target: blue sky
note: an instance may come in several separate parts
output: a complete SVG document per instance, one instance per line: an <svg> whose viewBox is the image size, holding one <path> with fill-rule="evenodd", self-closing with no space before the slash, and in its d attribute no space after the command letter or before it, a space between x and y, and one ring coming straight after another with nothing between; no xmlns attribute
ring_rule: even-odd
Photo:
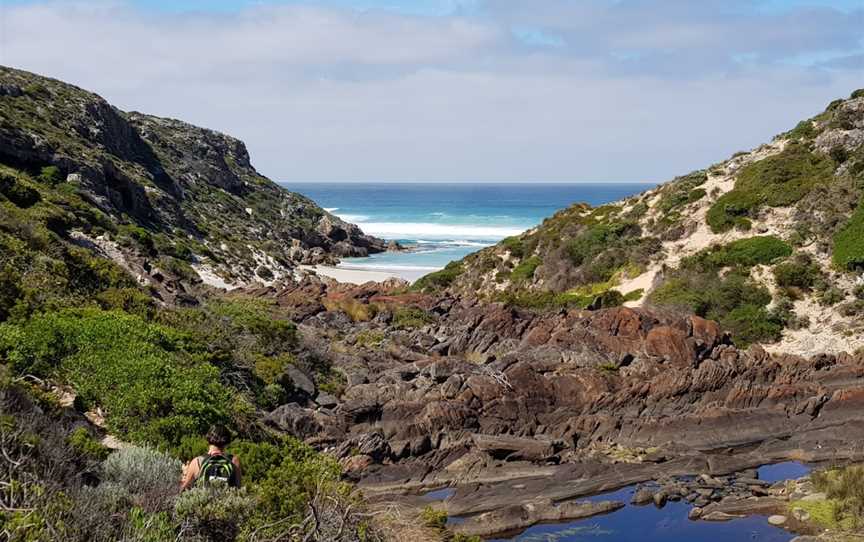
<svg viewBox="0 0 864 542"><path fill-rule="evenodd" d="M264 173L279 180L422 180L660 181L720 160L734 152L763 142L864 83L864 0L31 0L6 0L0 8L0 63L54 76L93 90L124 109L175 117L236 135L247 142L255 165Z"/></svg>

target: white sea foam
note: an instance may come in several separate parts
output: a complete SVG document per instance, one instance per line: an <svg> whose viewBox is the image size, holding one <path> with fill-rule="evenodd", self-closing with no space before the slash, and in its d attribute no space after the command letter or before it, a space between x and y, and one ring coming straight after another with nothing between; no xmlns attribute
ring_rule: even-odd
<svg viewBox="0 0 864 542"><path fill-rule="evenodd" d="M482 239L497 240L522 233L523 229L510 226L499 226L421 223L377 222L365 222L361 220L353 220L365 233L380 237L395 239L415 239L419 238L436 240L467 239ZM345 216L341 216L344 220L348 220Z"/></svg>
<svg viewBox="0 0 864 542"><path fill-rule="evenodd" d="M331 208L324 208L325 211L331 213L333 213L340 209L337 207L333 207Z"/></svg>
<svg viewBox="0 0 864 542"><path fill-rule="evenodd" d="M495 243L489 242L462 240L437 240L415 239L416 243L420 245L440 245L450 247L456 246L471 247L485 247Z"/></svg>
<svg viewBox="0 0 864 542"><path fill-rule="evenodd" d="M436 271L442 267L426 266L394 265L388 264L366 264L346 263L342 262L336 267L348 270L352 269L359 270L375 270L398 271Z"/></svg>
<svg viewBox="0 0 864 542"><path fill-rule="evenodd" d="M370 217L365 215L353 214L337 214L337 216L346 222L357 224L369 219ZM370 232L364 230L364 232L368 234Z"/></svg>

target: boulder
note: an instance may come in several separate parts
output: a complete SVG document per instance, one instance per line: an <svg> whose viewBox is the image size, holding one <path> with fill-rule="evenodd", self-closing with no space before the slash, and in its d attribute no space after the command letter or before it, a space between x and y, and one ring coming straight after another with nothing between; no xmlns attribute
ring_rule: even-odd
<svg viewBox="0 0 864 542"><path fill-rule="evenodd" d="M312 379L305 373L293 365L289 365L285 372L285 378L294 391L300 392L312 398L315 394L316 388Z"/></svg>
<svg viewBox="0 0 864 542"><path fill-rule="evenodd" d="M265 421L275 426L279 429L297 438L304 439L315 435L321 431L322 427L316 419L314 415L314 411L304 408L295 403L283 404L265 416Z"/></svg>

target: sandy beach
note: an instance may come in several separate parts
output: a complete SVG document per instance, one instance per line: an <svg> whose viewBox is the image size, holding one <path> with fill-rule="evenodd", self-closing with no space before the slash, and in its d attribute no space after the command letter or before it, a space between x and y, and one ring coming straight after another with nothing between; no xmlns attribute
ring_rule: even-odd
<svg viewBox="0 0 864 542"><path fill-rule="evenodd" d="M351 269L321 265L315 266L300 266L304 269L314 271L319 275L332 278L339 282L359 285L370 281L381 282L393 278L400 278L398 274L384 271L378 271Z"/></svg>

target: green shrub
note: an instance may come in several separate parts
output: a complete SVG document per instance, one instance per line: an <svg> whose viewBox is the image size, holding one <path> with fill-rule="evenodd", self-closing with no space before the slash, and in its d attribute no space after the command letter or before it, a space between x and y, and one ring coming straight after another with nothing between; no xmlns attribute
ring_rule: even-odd
<svg viewBox="0 0 864 542"><path fill-rule="evenodd" d="M523 282L532 280L534 275L535 270L539 267L542 261L539 257L534 256L523 261L514 268L510 276L511 280L515 282Z"/></svg>
<svg viewBox="0 0 864 542"><path fill-rule="evenodd" d="M396 309L393 314L392 325L401 329L413 329L420 328L434 321L434 317L426 311L417 307L407 307L403 306Z"/></svg>
<svg viewBox="0 0 864 542"><path fill-rule="evenodd" d="M830 286L822 292L819 298L820 305L829 306L833 306L845 299L846 293L842 290L834 286Z"/></svg>
<svg viewBox="0 0 864 542"><path fill-rule="evenodd" d="M770 313L762 306L746 304L733 309L722 318L721 325L733 334L739 347L744 347L755 342L773 342L780 339L784 325L780 319Z"/></svg>
<svg viewBox="0 0 864 542"><path fill-rule="evenodd" d="M746 271L734 270L721 277L715 270L682 268L676 271L661 285L650 294L649 300L656 305L673 307L686 310L699 316L718 321L731 332L736 343L743 346L757 341L772 341L777 339L783 328L783 320L778 315L769 313L766 308L772 299L770 292L752 281Z"/></svg>
<svg viewBox="0 0 864 542"><path fill-rule="evenodd" d="M47 166L42 168L41 169L38 178L39 181L50 185L55 185L62 181L60 169L55 166Z"/></svg>
<svg viewBox="0 0 864 542"><path fill-rule="evenodd" d="M795 128L784 135L790 139L811 139L817 135L817 131L812 121L810 120L805 120L798 123Z"/></svg>
<svg viewBox="0 0 864 542"><path fill-rule="evenodd" d="M310 447L294 439L286 439L278 446L278 457L275 462L271 462L271 456L266 453L261 455L262 464L250 464L253 457L258 457L250 453L243 452L241 458L249 473L250 481L258 480L256 484L261 504L261 511L271 517L284 518L299 518L316 490L321 486L328 487L338 493L348 491L348 486L341 486L338 482L341 472L339 465L332 457L317 453ZM253 473L261 473L260 477Z"/></svg>
<svg viewBox="0 0 864 542"><path fill-rule="evenodd" d="M859 300L864 300L864 284L860 284L856 286L855 286L853 290L853 295Z"/></svg>
<svg viewBox="0 0 864 542"><path fill-rule="evenodd" d="M99 405L106 410L108 427L119 435L161 446L177 445L184 435L204 433L211 424L227 422L226 405L230 403L230 392L219 383L219 370L198 360L194 352L187 351L189 337L170 329L143 321L138 317L115 311L108 312L92 309L68 310L36 316L20 326L0 325L0 354L4 353L15 371L43 377L53 376L72 383L86 406Z"/></svg>
<svg viewBox="0 0 864 542"><path fill-rule="evenodd" d="M420 278L411 286L410 290L419 292L432 293L445 289L451 285L460 275L464 273L464 268L461 262L455 261L447 264L444 269L431 273Z"/></svg>
<svg viewBox="0 0 864 542"><path fill-rule="evenodd" d="M833 246L832 259L834 264L837 268L850 271L864 268L864 200L862 200L855 211L846 223L833 238Z"/></svg>
<svg viewBox="0 0 864 542"><path fill-rule="evenodd" d="M110 450L93 437L85 427L79 427L71 433L67 439L69 446L84 456L91 459L101 461L107 457Z"/></svg>
<svg viewBox="0 0 864 542"><path fill-rule="evenodd" d="M177 518L182 524L188 537L199 537L203 540L226 541L235 540L242 527L254 513L257 502L254 496L249 494L244 488L237 489L233 488L201 487L185 491L177 498L174 511Z"/></svg>
<svg viewBox="0 0 864 542"><path fill-rule="evenodd" d="M121 310L125 312L139 316L144 319L149 320L155 315L156 307L154 299L142 291L132 288L110 288L97 294L95 298L99 305L106 310Z"/></svg>
<svg viewBox="0 0 864 542"><path fill-rule="evenodd" d="M702 199L706 194L705 189L697 188L707 181L707 171L701 170L676 179L661 189L661 194L660 199L657 205L657 210L663 215L671 215L672 222L678 218L677 210L684 206Z"/></svg>
<svg viewBox="0 0 864 542"><path fill-rule="evenodd" d="M826 517L822 523L835 528L840 527L848 530L860 528L864 523L864 467L857 465L841 468L837 468L816 472L811 475L811 480L816 489L825 494L827 501L825 501L832 513L832 517Z"/></svg>
<svg viewBox="0 0 864 542"><path fill-rule="evenodd" d="M155 254L155 242L152 234L146 229L136 225L124 224L117 227L117 240L119 244L129 247L136 247L148 254Z"/></svg>
<svg viewBox="0 0 864 542"><path fill-rule="evenodd" d="M757 236L734 241L725 245L713 247L702 251L684 262L685 265L699 264L708 268L739 267L749 268L758 265L768 264L792 254L792 247L783 241L773 236Z"/></svg>
<svg viewBox="0 0 864 542"><path fill-rule="evenodd" d="M255 363L254 369L255 375L259 378L266 384L274 384L280 381L288 367L294 365L296 360L293 355L287 353L276 356L268 357L260 356Z"/></svg>
<svg viewBox="0 0 864 542"><path fill-rule="evenodd" d="M822 277L822 273L819 267L806 255L801 255L792 261L781 263L774 267L773 272L776 282L778 286L787 288L791 287L807 290L811 289Z"/></svg>
<svg viewBox="0 0 864 542"><path fill-rule="evenodd" d="M720 197L710 208L705 218L714 233L720 233L741 225L746 218L750 217L763 206L780 207L793 205L799 201L816 186L830 182L835 166L833 161L826 156L812 153L806 146L798 144L790 144L780 153L751 164L742 169L737 178L734 189Z"/></svg>
<svg viewBox="0 0 864 542"><path fill-rule="evenodd" d="M526 256L525 246L520 236L515 236L503 239L500 244L506 248L510 253L512 257L521 259Z"/></svg>
<svg viewBox="0 0 864 542"><path fill-rule="evenodd" d="M37 190L21 179L11 175L5 174L0 174L0 194L6 198L18 207L25 209L32 207L41 200L41 196L38 190Z"/></svg>
<svg viewBox="0 0 864 542"><path fill-rule="evenodd" d="M448 516L445 511L437 510L429 506L423 508L420 516L424 526L435 529L442 530L446 527Z"/></svg>
<svg viewBox="0 0 864 542"><path fill-rule="evenodd" d="M633 225L628 223L600 223L592 226L567 244L567 253L574 266L580 266L598 255L624 236Z"/></svg>

